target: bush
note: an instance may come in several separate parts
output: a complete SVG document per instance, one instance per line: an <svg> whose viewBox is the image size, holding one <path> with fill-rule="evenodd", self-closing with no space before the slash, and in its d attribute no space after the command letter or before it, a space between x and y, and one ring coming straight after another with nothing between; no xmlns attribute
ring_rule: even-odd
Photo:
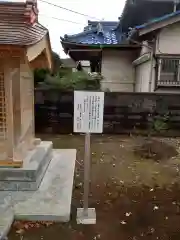
<svg viewBox="0 0 180 240"><path fill-rule="evenodd" d="M44 77L44 81L40 81L39 82L42 87L56 88L59 89L67 91L80 90L99 90L100 88L100 80L102 79L101 75L98 74L94 75L91 76L91 75L85 72L81 71L74 72L70 71L67 69L61 68L55 76L54 74L54 76L48 73L46 74L43 72L45 75L42 74L41 79Z"/></svg>

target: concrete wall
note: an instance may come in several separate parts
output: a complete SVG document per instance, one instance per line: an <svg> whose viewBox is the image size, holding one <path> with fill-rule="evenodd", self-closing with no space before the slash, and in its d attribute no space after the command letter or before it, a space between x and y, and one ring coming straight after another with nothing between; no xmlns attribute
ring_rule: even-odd
<svg viewBox="0 0 180 240"><path fill-rule="evenodd" d="M179 45L180 39L180 22L173 24L166 27L162 29L158 35L157 34L156 49L156 54L180 54L180 43Z"/></svg>
<svg viewBox="0 0 180 240"><path fill-rule="evenodd" d="M101 82L101 86L102 90L108 90L114 92L122 91L127 92L133 92L134 90L134 81L135 75L134 68L132 64L132 63L135 58L135 53L131 50L127 51L117 50L104 50L102 54L102 75L104 79Z"/></svg>
<svg viewBox="0 0 180 240"><path fill-rule="evenodd" d="M140 134L144 133L148 133L149 127L153 120L149 118L149 114L152 113L156 116L160 114L165 114L169 113L170 120L169 125L170 128L167 132L167 135L176 134L180 136L180 95L172 94L145 93L105 92L104 111L104 116L103 133L115 134L118 133L136 133ZM42 92L42 99L39 103L39 99L35 98L36 106L36 127L37 133L46 133L47 129L51 131L51 133L60 134L64 133L69 134L73 132L73 116L74 96L74 92L63 92L57 89L49 90L41 90L36 89L35 92ZM58 111L61 111L61 106L64 105L64 114L54 115L48 106L49 102L50 104L58 106ZM47 119L49 115L51 118ZM43 115L43 121L41 120ZM171 134L171 129L173 130ZM166 134L166 132L162 133Z"/></svg>

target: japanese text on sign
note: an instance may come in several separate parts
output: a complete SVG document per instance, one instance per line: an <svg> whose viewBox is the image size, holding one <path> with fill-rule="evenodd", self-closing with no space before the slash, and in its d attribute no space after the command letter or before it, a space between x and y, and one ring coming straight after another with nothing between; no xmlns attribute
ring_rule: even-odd
<svg viewBox="0 0 180 240"><path fill-rule="evenodd" d="M104 92L93 92L79 91L75 91L74 94L74 132L80 132L85 133L89 132L92 133L102 133L103 131L103 122L104 102Z"/></svg>

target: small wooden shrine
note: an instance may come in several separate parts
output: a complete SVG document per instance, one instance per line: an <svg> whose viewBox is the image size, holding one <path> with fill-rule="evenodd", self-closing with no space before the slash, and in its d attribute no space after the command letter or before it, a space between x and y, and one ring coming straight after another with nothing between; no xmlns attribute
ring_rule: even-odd
<svg viewBox="0 0 180 240"><path fill-rule="evenodd" d="M38 22L37 0L28 0L24 3L0 2L0 167L23 167L23 160L29 151L35 147L36 143L34 129L34 85L33 68L40 67L47 67L51 69L52 65L51 56L51 50L48 30L40 24Z"/></svg>

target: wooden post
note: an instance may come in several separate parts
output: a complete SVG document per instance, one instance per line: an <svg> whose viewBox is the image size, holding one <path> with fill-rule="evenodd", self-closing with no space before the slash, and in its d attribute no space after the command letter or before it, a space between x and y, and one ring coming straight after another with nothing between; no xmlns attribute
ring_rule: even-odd
<svg viewBox="0 0 180 240"><path fill-rule="evenodd" d="M90 141L90 133L86 133L85 136L85 145L84 162L84 215L87 216L88 214L88 207L89 192L90 176L90 164L91 158Z"/></svg>
<svg viewBox="0 0 180 240"><path fill-rule="evenodd" d="M1 161L0 162L0 168L1 166L6 167L4 166L10 167L8 166L17 167L21 167L22 165L22 160L18 159L14 159L15 144L14 143L14 136L13 111L13 97L12 86L11 67L10 69L12 58L6 58L4 61L4 89L5 93L6 109L6 119L7 131L6 142L7 156L7 160Z"/></svg>

